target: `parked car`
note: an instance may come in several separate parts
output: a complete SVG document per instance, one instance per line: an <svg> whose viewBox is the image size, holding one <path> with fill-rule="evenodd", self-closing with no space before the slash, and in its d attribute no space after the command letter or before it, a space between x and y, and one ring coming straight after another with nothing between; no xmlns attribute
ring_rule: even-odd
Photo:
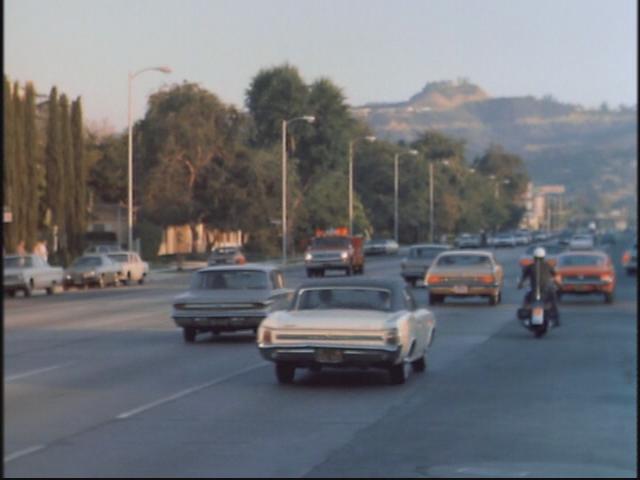
<svg viewBox="0 0 640 480"><path fill-rule="evenodd" d="M52 267L42 256L30 254L31 255L8 255L3 257L3 287L5 292L11 297L15 296L16 291L21 290L26 297L30 296L34 290L43 289L50 295L54 294L56 287L63 285L63 269L60 267Z"/></svg>
<svg viewBox="0 0 640 480"><path fill-rule="evenodd" d="M364 251L365 255L382 254L397 254L399 249L399 245L395 240L391 239L370 239L365 242Z"/></svg>
<svg viewBox="0 0 640 480"><path fill-rule="evenodd" d="M549 240L550 236L548 232L544 231L537 231L533 233L532 241L535 242L543 242L547 240Z"/></svg>
<svg viewBox="0 0 640 480"><path fill-rule="evenodd" d="M408 255L401 263L401 273L405 281L411 284L414 288L417 281L424 279L425 274L435 257L444 251L452 249L449 245L435 244L420 244L411 246L409 250Z"/></svg>
<svg viewBox="0 0 640 480"><path fill-rule="evenodd" d="M574 250L589 250L594 248L595 243L593 235L589 234L576 234L572 236L569 242L569 249Z"/></svg>
<svg viewBox="0 0 640 480"><path fill-rule="evenodd" d="M554 268L556 264L558 255L566 251L566 246L556 243L545 243L541 244L534 244L529 246L519 260L519 264L522 270L533 263L533 253L536 248L543 247L546 253L545 260Z"/></svg>
<svg viewBox="0 0 640 480"><path fill-rule="evenodd" d="M600 251L571 251L558 255L556 270L557 295L559 300L565 294L603 294L606 303L612 303L613 299L616 280L614 267L609 255Z"/></svg>
<svg viewBox="0 0 640 480"><path fill-rule="evenodd" d="M328 280L307 282L298 288L291 306L288 310L269 315L259 328L257 339L258 347L263 357L275 363L276 376L280 383L292 383L296 368L306 368L318 370L324 367L354 367L387 369L390 375L391 383L403 384L407 375L406 367L411 365L414 371L421 372L427 367L425 357L434 337L436 322L433 313L417 306L410 291L400 280L374 279L332 278Z"/></svg>
<svg viewBox="0 0 640 480"><path fill-rule="evenodd" d="M628 275L635 275L637 272L637 239L624 253L622 259L622 264L626 271Z"/></svg>
<svg viewBox="0 0 640 480"><path fill-rule="evenodd" d="M507 247L516 247L518 243L514 235L510 233L499 233L494 237L493 244L494 248Z"/></svg>
<svg viewBox="0 0 640 480"><path fill-rule="evenodd" d="M475 234L464 233L455 238L455 242L454 242L457 248L480 248L482 242L481 235Z"/></svg>
<svg viewBox="0 0 640 480"><path fill-rule="evenodd" d="M516 232L514 235L516 245L522 245L520 246L529 245L531 242L531 235L527 232Z"/></svg>
<svg viewBox="0 0 640 480"><path fill-rule="evenodd" d="M210 267L204 268L193 274L189 290L174 299L172 317L177 326L182 328L184 340L189 343L194 342L198 333L209 332L216 333L243 330L256 330L264 318L273 311L286 308L291 300L293 291L285 287L282 271L276 267L246 264L242 265Z"/></svg>
<svg viewBox="0 0 640 480"><path fill-rule="evenodd" d="M243 264L247 262L240 246L224 246L222 247L214 247L212 250L208 260L208 265L210 266L222 264Z"/></svg>
<svg viewBox="0 0 640 480"><path fill-rule="evenodd" d="M144 282L149 272L149 267L148 263L142 260L136 252L131 252L122 251L109 253L108 256L111 260L120 265L120 270L119 279L123 284L127 285L136 280L141 286Z"/></svg>
<svg viewBox="0 0 640 480"><path fill-rule="evenodd" d="M82 287L91 286L95 286L102 288L107 285L117 286L120 276L120 265L114 262L105 254L88 254L77 258L64 273L64 287L67 288L74 286Z"/></svg>
<svg viewBox="0 0 640 480"><path fill-rule="evenodd" d="M492 252L486 251L476 251L472 252L459 250L453 250L442 253L435 259L425 275L425 284L429 290L429 303L432 305L443 302L446 296L462 297L475 296L481 296L488 297L490 305L497 305L501 300L501 293L503 285L503 268L496 260Z"/></svg>

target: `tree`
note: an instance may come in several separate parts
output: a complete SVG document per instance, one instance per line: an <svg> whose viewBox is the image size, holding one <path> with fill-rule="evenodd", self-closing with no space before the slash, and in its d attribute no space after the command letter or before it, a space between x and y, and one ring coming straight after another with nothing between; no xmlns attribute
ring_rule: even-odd
<svg viewBox="0 0 640 480"><path fill-rule="evenodd" d="M11 89L11 83L5 74L4 79L3 97L4 103L3 113L4 127L3 162L4 185L3 194L4 205L9 207L12 211L13 216L15 219L15 177L16 173L15 158L15 133L14 112ZM17 232L13 222L3 229L3 238L6 251L13 252L17 244Z"/></svg>
<svg viewBox="0 0 640 480"><path fill-rule="evenodd" d="M305 110L308 92L308 88L302 79L296 67L286 64L278 67L260 70L253 79L246 93L246 105L255 123L255 145L259 147L267 147L281 141L282 121L308 114ZM292 132L299 128L299 124L292 127Z"/></svg>
<svg viewBox="0 0 640 480"><path fill-rule="evenodd" d="M18 82L14 82L13 93L13 120L14 128L12 141L14 142L14 165L13 190L13 207L14 211L13 216L13 228L15 229L16 239L20 242L27 242L27 214L28 176L27 163L25 155L24 118L24 103L20 95L20 87Z"/></svg>
<svg viewBox="0 0 640 480"><path fill-rule="evenodd" d="M100 201L108 203L119 203L126 204L127 200L128 176L127 170L128 142L127 133L110 135L100 140L92 139L88 145L96 159L89 171L88 184Z"/></svg>
<svg viewBox="0 0 640 480"><path fill-rule="evenodd" d="M83 248L83 240L87 227L87 189L88 179L87 168L85 152L82 108L80 96L72 103L71 110L71 130L73 158L73 165L77 182L74 194L75 211L74 224L76 229L75 234L74 245L78 254Z"/></svg>
<svg viewBox="0 0 640 480"><path fill-rule="evenodd" d="M50 92L48 106L47 141L45 150L45 154L47 185L47 201L50 220L50 227L57 226L59 232L64 232L64 186L62 180L64 177L64 159L62 150L61 129L59 114L57 87L53 87Z"/></svg>
<svg viewBox="0 0 640 480"><path fill-rule="evenodd" d="M66 94L60 96L59 108L60 106L59 118L61 129L63 168L64 174L61 179L60 183L64 193L63 197L64 201L63 205L64 223L65 228L61 232L61 244L67 261L70 253L73 254L77 253L74 242L77 231L76 219L75 210L76 212L75 195L77 180L74 164L74 160L73 143L71 133L70 110L69 102Z"/></svg>
<svg viewBox="0 0 640 480"><path fill-rule="evenodd" d="M27 198L25 199L26 209L26 236L27 248L31 249L35 242L39 241L38 234L40 205L42 192L41 187L44 181L44 168L38 146L38 134L36 120L35 91L34 85L30 81L26 86L25 94L24 123L25 157L27 176Z"/></svg>

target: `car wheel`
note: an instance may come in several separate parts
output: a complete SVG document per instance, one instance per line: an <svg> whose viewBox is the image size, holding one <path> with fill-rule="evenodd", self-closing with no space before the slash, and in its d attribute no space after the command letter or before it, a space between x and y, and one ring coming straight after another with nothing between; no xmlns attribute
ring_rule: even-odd
<svg viewBox="0 0 640 480"><path fill-rule="evenodd" d="M138 283L139 285L143 285L145 280L145 275L143 275L138 281Z"/></svg>
<svg viewBox="0 0 640 480"><path fill-rule="evenodd" d="M417 279L413 278L411 278L407 280L409 284L410 284L412 288L414 288L416 287Z"/></svg>
<svg viewBox="0 0 640 480"><path fill-rule="evenodd" d="M31 297L33 291L34 285L33 279L31 279L28 283L23 290L24 292L24 296L27 297Z"/></svg>
<svg viewBox="0 0 640 480"><path fill-rule="evenodd" d="M320 277L324 277L325 275L325 271L323 270L318 270L317 272L317 276Z"/></svg>
<svg viewBox="0 0 640 480"><path fill-rule="evenodd" d="M196 329L192 327L183 327L183 337L185 342L188 343L192 343L195 341L196 335Z"/></svg>
<svg viewBox="0 0 640 480"><path fill-rule="evenodd" d="M444 296L430 293L429 296L429 304L431 305L435 305L443 302L444 298Z"/></svg>
<svg viewBox="0 0 640 480"><path fill-rule="evenodd" d="M103 288L105 287L105 282L104 275L100 275L100 276L97 283L97 287L102 289Z"/></svg>
<svg viewBox="0 0 640 480"><path fill-rule="evenodd" d="M16 294L16 291L14 290L8 290L7 292L9 296L9 297L14 298Z"/></svg>
<svg viewBox="0 0 640 480"><path fill-rule="evenodd" d="M421 373L425 371L426 369L426 360L424 354L419 359L415 360L411 363L412 368L414 372Z"/></svg>
<svg viewBox="0 0 640 480"><path fill-rule="evenodd" d="M605 293L604 296L604 301L606 304L610 304L613 303L613 299L614 299L613 293Z"/></svg>
<svg viewBox="0 0 640 480"><path fill-rule="evenodd" d="M276 363L275 369L277 378L279 383L284 384L289 384L293 383L294 378L295 374L295 367L291 365L279 363Z"/></svg>
<svg viewBox="0 0 640 480"><path fill-rule="evenodd" d="M404 384L407 378L406 366L404 360L400 364L394 365L389 368L390 381L392 385Z"/></svg>
<svg viewBox="0 0 640 480"><path fill-rule="evenodd" d="M494 306L498 304L499 300L499 294L497 295L493 295L489 296L489 305Z"/></svg>
<svg viewBox="0 0 640 480"><path fill-rule="evenodd" d="M351 267L347 267L345 271L347 276L351 276L353 272L353 267L349 266Z"/></svg>
<svg viewBox="0 0 640 480"><path fill-rule="evenodd" d="M49 295L54 295L55 283L56 282L52 283L51 287L46 288L46 294Z"/></svg>

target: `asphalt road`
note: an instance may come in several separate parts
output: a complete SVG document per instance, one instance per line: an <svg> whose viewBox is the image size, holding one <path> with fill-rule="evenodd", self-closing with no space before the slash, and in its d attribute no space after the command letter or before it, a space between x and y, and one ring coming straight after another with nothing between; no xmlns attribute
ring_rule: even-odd
<svg viewBox="0 0 640 480"><path fill-rule="evenodd" d="M261 360L252 334L201 335L195 344L186 345L170 317L170 300L187 286L189 273L156 273L146 285L4 299L4 472L5 476L92 477L176 476L283 477L539 477L543 476L636 477L637 464L637 316L636 279L619 270L615 304L606 306L600 297L566 297L560 306L563 325L537 340L514 317L523 292L515 289L521 248L496 251L507 272L502 304L491 308L486 299L450 300L433 308L439 325L425 374L412 373L405 385L389 386L386 371L324 370L319 373L297 372L294 385L278 385L271 364ZM400 256L367 259L366 276L400 275ZM287 270L288 285L295 286L305 277L302 267ZM414 289L420 304L427 305L426 290ZM618 246L612 252L618 266L622 251Z"/></svg>

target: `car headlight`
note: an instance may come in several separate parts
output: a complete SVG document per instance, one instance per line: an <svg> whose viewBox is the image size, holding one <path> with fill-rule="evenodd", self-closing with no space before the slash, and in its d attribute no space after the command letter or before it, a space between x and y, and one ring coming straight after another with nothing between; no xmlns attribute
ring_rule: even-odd
<svg viewBox="0 0 640 480"><path fill-rule="evenodd" d="M601 275L601 281L608 283L612 283L613 281L613 276L610 274L605 274Z"/></svg>
<svg viewBox="0 0 640 480"><path fill-rule="evenodd" d="M349 256L349 253L347 252L341 252L341 257L343 260L347 260Z"/></svg>
<svg viewBox="0 0 640 480"><path fill-rule="evenodd" d="M313 258L312 254L310 253L306 253L305 256L305 261L311 261Z"/></svg>

